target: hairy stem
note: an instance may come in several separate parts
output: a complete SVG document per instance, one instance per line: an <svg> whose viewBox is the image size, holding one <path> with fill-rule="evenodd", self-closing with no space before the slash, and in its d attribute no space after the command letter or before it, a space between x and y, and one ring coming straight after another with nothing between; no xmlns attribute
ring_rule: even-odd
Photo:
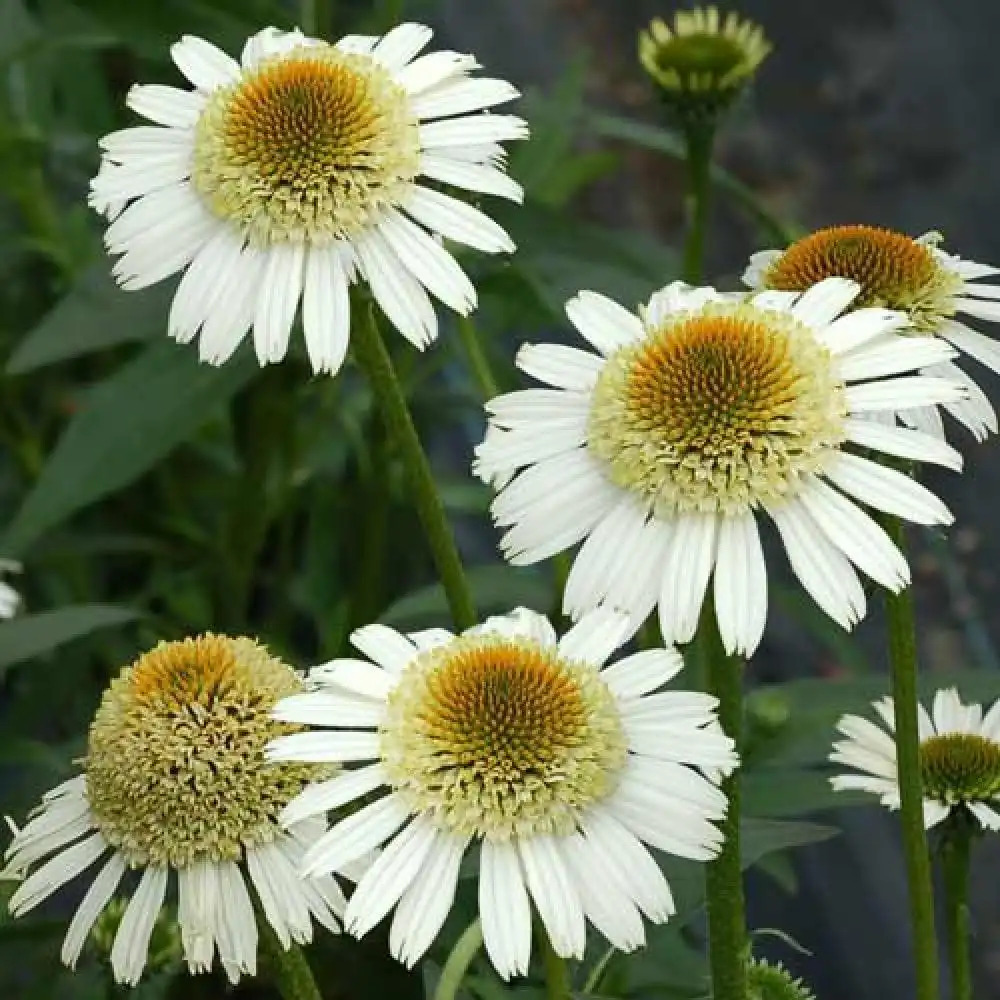
<svg viewBox="0 0 1000 1000"><path fill-rule="evenodd" d="M289 949L284 949L267 920L258 917L262 955L265 961L268 975L283 1000L322 1000L322 996L303 952L299 946L293 943Z"/></svg>
<svg viewBox="0 0 1000 1000"><path fill-rule="evenodd" d="M445 963L434 994L434 1000L455 1000L468 970L483 944L482 920L476 919L466 929L455 943Z"/></svg>

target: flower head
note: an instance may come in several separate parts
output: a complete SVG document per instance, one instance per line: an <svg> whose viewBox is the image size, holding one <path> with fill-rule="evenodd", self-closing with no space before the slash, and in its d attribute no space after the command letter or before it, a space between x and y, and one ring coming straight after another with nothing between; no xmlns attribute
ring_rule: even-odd
<svg viewBox="0 0 1000 1000"><path fill-rule="evenodd" d="M674 911L670 888L644 844L698 861L714 858L722 841L715 822L725 815L726 799L717 782L737 764L732 742L721 732L711 695L673 691L653 693L681 670L681 657L671 649L649 650L603 666L631 629L623 616L602 610L583 619L560 639L545 617L521 608L457 636L439 628L406 636L376 624L355 631L351 641L369 660L339 659L310 671L311 690L278 703L276 718L324 728L279 738L269 752L277 761L370 762L306 789L284 812L285 823L295 823L378 791L386 792L336 825L305 854L305 873L329 872L385 843L385 849L359 882L345 913L345 926L360 937L395 908L389 942L394 955L411 966L425 953L440 929L454 901L461 859L473 844L479 845L479 907L487 952L502 977L526 973L531 955L531 900L559 955L581 957L588 919L618 948L630 951L644 942L643 915L659 923Z"/></svg>
<svg viewBox="0 0 1000 1000"><path fill-rule="evenodd" d="M923 808L925 825L928 829L943 821L955 810L967 811L985 830L1000 830L1000 700L985 715L979 704L963 705L955 688L936 692L931 713L919 705L920 764L924 797ZM845 714L836 727L846 739L835 742L830 761L855 769L851 773L834 776L830 780L835 790L861 790L878 796L882 804L891 809L899 809L900 799L897 773L893 699L886 697L873 705L885 728L881 728L867 719Z"/></svg>
<svg viewBox="0 0 1000 1000"><path fill-rule="evenodd" d="M676 12L671 26L658 17L639 35L639 56L641 64L660 89L669 109L687 126L714 120L736 97L749 81L772 49L760 27L732 12L723 16L714 5Z"/></svg>
<svg viewBox="0 0 1000 1000"><path fill-rule="evenodd" d="M979 283L977 279L999 275L999 269L950 255L940 247L941 235L932 232L915 239L895 231L862 224L823 228L804 237L782 251L766 251L752 255L742 280L751 288L801 292L832 275L855 280L862 289L852 308L883 307L904 312L915 335L941 337L962 353L1000 373L1000 344L956 318L960 314L980 320L1000 322L1000 286ZM947 376L965 387L966 397L942 404L944 409L968 428L978 440L997 430L997 416L983 391L953 363L945 362L926 368L927 374ZM898 415L904 424L943 437L942 423L936 407L929 404L899 411Z"/></svg>
<svg viewBox="0 0 1000 1000"><path fill-rule="evenodd" d="M769 292L744 302L676 282L655 295L638 316L597 293L582 292L567 304L568 317L599 354L556 345L525 345L518 355L518 367L554 388L515 391L488 402L489 428L476 453L475 471L500 487L492 508L507 559L518 564L534 563L584 540L565 587L564 608L574 617L604 602L624 610L640 623L657 604L666 642L690 641L712 573L717 615L726 650L751 654L760 640L766 620L767 584L757 519L765 511L776 524L795 573L820 607L847 629L863 616L866 601L854 567L895 591L909 582L909 566L885 533L859 503L921 523L950 523L951 516L939 500L912 479L859 453L863 449L960 468L961 458L945 443L908 429L886 427L862 416L919 402L957 400L962 391L944 379L896 376L952 356L948 343L932 338L902 338L896 332L907 320L901 313L871 307L841 316L860 292L856 283L833 278L802 294Z"/></svg>
<svg viewBox="0 0 1000 1000"><path fill-rule="evenodd" d="M514 250L506 233L479 210L426 182L519 200L522 189L505 175L502 141L527 135L522 119L483 112L519 95L506 81L468 76L478 65L472 56L446 51L417 56L432 37L430 28L403 23L381 38L348 35L335 44L269 28L249 38L238 62L203 39L186 35L170 49L174 61L194 90L157 85L134 86L127 99L131 108L155 124L118 131L102 139L102 165L91 186L91 205L113 220L104 238L109 252L121 255L114 272L125 289L141 288L183 271L170 313L168 333L182 343L200 335L200 357L217 365L227 360L251 328L260 364L282 360L300 302L307 350L315 371L336 372L346 355L350 322L348 285L364 279L386 316L421 350L437 336L437 319L427 291L463 315L476 307L476 290L437 235L491 254Z"/></svg>
<svg viewBox="0 0 1000 1000"><path fill-rule="evenodd" d="M64 963L74 966L93 925L114 896L128 868L142 873L137 887L118 924L110 956L116 979L134 985L142 974L156 918L162 907L171 871L177 875L179 923L184 954L191 972L208 970L216 952L232 981L256 968L257 927L245 879L248 874L269 921L283 944L310 939L313 918L335 931L344 900L332 877L301 882L296 871L304 851L326 827L313 819L286 831L276 821L283 808L315 777L329 770L301 764L278 768L265 764L264 747L270 739L295 729L270 717L275 702L302 689L299 675L250 639L209 635L159 645L123 671L108 687L91 726L82 774L51 790L6 851L6 876L25 877L9 902L11 913L19 917L103 857L105 862L72 919L61 953Z"/></svg>
<svg viewBox="0 0 1000 1000"><path fill-rule="evenodd" d="M0 578L0 620L10 619L17 613L22 603L21 597L17 590L5 581ZM21 572L21 564L15 560L0 559L0 574Z"/></svg>

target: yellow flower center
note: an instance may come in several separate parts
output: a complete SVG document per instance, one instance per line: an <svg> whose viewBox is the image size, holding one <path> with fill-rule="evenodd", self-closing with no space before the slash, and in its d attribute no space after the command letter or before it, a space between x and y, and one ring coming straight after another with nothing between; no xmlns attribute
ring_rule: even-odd
<svg viewBox="0 0 1000 1000"><path fill-rule="evenodd" d="M310 765L273 766L265 762L263 750L269 740L299 728L272 720L269 712L278 699L303 689L297 673L250 639L210 635L160 644L123 671L110 685L92 722L85 765L87 796L99 831L135 866L155 864L183 867L197 860L240 860L245 846L272 841L278 830L277 817L286 804L325 769Z"/></svg>
<svg viewBox="0 0 1000 1000"><path fill-rule="evenodd" d="M843 442L846 407L843 384L833 375L830 355L809 330L791 316L746 305L718 304L672 318L641 342L621 348L607 360L592 397L587 446L605 463L612 481L645 497L656 514L666 517L693 511L737 513L793 494L802 477L820 471L831 450Z"/></svg>
<svg viewBox="0 0 1000 1000"><path fill-rule="evenodd" d="M407 95L386 70L368 55L343 53L330 46L302 47L291 53L263 60L237 83L213 92L196 126L192 184L215 214L238 225L257 246L290 241L324 242L355 236L387 207L398 204L419 172L419 140L416 120L411 116Z"/></svg>
<svg viewBox="0 0 1000 1000"><path fill-rule="evenodd" d="M920 745L920 761L924 792L928 797L951 803L980 800L988 800L1000 795L1000 744L976 734L966 733L949 733L928 738Z"/></svg>
<svg viewBox="0 0 1000 1000"><path fill-rule="evenodd" d="M580 809L610 793L625 762L626 742L616 700L592 665L563 659L556 650L527 639L485 635L465 637L419 656L390 695L387 719L382 730L382 760L392 784L408 801L414 812L430 813L442 827L468 835L505 839L518 835L571 832Z"/></svg>
<svg viewBox="0 0 1000 1000"><path fill-rule="evenodd" d="M954 314L952 299L959 290L962 281L940 265L929 247L901 233L869 226L851 225L819 230L792 244L769 268L763 280L767 288L791 291L803 291L828 277L837 276L852 279L861 286L861 293L852 305L853 309L875 306L904 311L909 315L912 325L922 333L935 333L942 319Z"/></svg>

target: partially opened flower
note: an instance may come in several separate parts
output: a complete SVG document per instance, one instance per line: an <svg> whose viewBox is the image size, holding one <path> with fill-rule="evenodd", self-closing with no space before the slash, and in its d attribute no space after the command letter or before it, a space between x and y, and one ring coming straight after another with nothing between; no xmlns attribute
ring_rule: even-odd
<svg viewBox="0 0 1000 1000"><path fill-rule="evenodd" d="M174 61L194 90L151 84L131 88L129 106L153 123L116 132L102 139L103 160L91 189L91 204L114 220L104 238L110 252L121 255L114 272L124 288L139 289L183 271L169 316L169 335L184 343L200 335L200 356L215 365L227 360L251 328L260 364L282 360L299 304L308 353L315 371L336 372L346 354L350 322L348 285L363 279L386 315L406 338L422 349L437 337L437 318L427 292L464 315L476 307L475 288L437 236L490 253L513 251L508 234L478 209L439 189L436 184L520 200L521 188L504 173L503 140L524 138L528 132L522 119L482 112L518 95L504 80L468 77L478 65L473 57L446 50L419 56L433 33L421 24L401 24L381 38L348 35L334 45L293 32L266 29L248 39L239 62L203 39L186 35L170 49Z"/></svg>
<svg viewBox="0 0 1000 1000"><path fill-rule="evenodd" d="M925 826L929 828L945 820L953 810L966 810L985 830L1000 831L1000 699L985 715L979 704L963 705L955 688L936 692L931 714L919 705L920 765L924 797L923 806ZM886 697L873 705L886 729L862 717L846 714L837 725L837 730L847 738L836 742L830 760L855 770L830 778L834 790L860 790L878 796L883 805L894 810L901 806L897 774L893 699Z"/></svg>
<svg viewBox="0 0 1000 1000"><path fill-rule="evenodd" d="M479 853L478 906L487 953L502 977L527 973L531 952L532 902L558 955L582 957L587 919L621 951L644 943L643 917L662 922L675 910L669 886L645 845L702 862L715 856L723 838L713 822L725 816L726 799L716 783L738 763L731 743L719 727L711 695L674 691L654 693L681 670L681 658L674 650L648 650L603 666L630 629L623 616L601 611L583 619L560 639L544 616L521 609L457 636L439 628L406 636L378 624L355 631L351 641L368 659L337 659L310 672L314 690L279 703L276 717L321 728L274 741L270 756L281 761L359 762L363 765L305 790L284 812L292 824L359 799L368 803L332 827L305 855L306 874L328 873L383 843L386 847L358 884L345 912L345 926L360 937L394 909L389 946L396 957L412 966L431 945L453 904L462 857L475 845Z"/></svg>
<svg viewBox="0 0 1000 1000"><path fill-rule="evenodd" d="M874 412L961 398L961 389L941 378L892 377L952 356L944 340L898 337L905 316L881 308L863 309L841 316L860 292L856 283L833 278L801 295L771 292L745 302L676 283L660 291L637 316L604 296L584 291L566 304L569 318L598 353L549 344L523 346L516 361L521 369L554 388L515 391L487 403L491 427L476 453L476 471L501 486L492 507L505 556L516 565L537 562L584 540L567 580L564 607L574 617L604 602L622 608L640 623L657 604L666 642L690 641L711 579L720 632L728 652L752 653L761 639L767 612L767 579L757 520L765 511L776 524L794 572L821 608L847 629L865 614L865 597L854 566L894 592L907 585L911 574L903 556L862 505L924 524L950 523L950 513L924 486L860 453L865 450L961 467L955 450L928 435L861 419Z"/></svg>
<svg viewBox="0 0 1000 1000"><path fill-rule="evenodd" d="M639 56L642 66L658 86L667 105L686 126L711 120L730 104L751 79L771 50L771 46L760 27L732 12L722 15L715 6L676 11L671 25L656 17L639 36Z"/></svg>
<svg viewBox="0 0 1000 1000"><path fill-rule="evenodd" d="M277 768L264 762L264 747L270 739L294 729L271 718L275 701L303 689L299 675L250 639L208 636L161 644L138 659L110 684L92 723L82 774L52 789L7 849L4 876L24 878L9 900L11 915L18 917L103 859L69 926L61 952L64 963L74 967L93 925L132 870L141 876L118 925L110 955L116 980L134 985L143 973L151 935L172 874L176 874L179 924L184 955L192 973L210 969L216 952L231 981L256 970L257 926L246 879L251 882L269 923L284 946L311 939L313 919L334 931L345 900L332 877L302 881L297 874L304 852L327 827L321 820L308 820L285 831L276 821L280 812L311 780L330 770L300 764Z"/></svg>
<svg viewBox="0 0 1000 1000"><path fill-rule="evenodd" d="M16 614L22 603L20 595L16 589L5 581L0 578L0 620L12 618ZM21 567L20 563L14 560L0 559L0 574L20 572Z"/></svg>
<svg viewBox="0 0 1000 1000"><path fill-rule="evenodd" d="M982 284L977 279L1000 275L1000 269L950 255L940 248L941 234L932 232L915 239L895 231L864 225L850 225L821 229L780 250L769 250L752 255L743 281L752 288L803 291L825 278L838 275L858 282L862 289L852 308L879 306L905 312L915 334L940 336L960 352L1000 373L1000 342L975 330L956 317L960 316L1000 323L1000 284ZM946 411L970 430L980 440L997 430L997 415L981 388L953 363L945 362L927 368L927 373L949 377L966 387L966 397L942 404ZM943 426L937 409L931 405L901 410L898 417L908 425L944 437Z"/></svg>

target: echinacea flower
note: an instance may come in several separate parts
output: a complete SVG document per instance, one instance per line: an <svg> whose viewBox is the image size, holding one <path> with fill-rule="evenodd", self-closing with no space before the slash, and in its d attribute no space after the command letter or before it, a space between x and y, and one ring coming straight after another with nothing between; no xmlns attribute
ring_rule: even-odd
<svg viewBox="0 0 1000 1000"><path fill-rule="evenodd" d="M437 236L492 254L515 249L504 230L476 208L434 184L520 200L521 188L505 175L503 141L527 136L522 119L483 111L519 95L505 80L468 77L479 66L472 56L445 50L419 56L433 35L428 27L406 22L381 37L349 36L332 45L299 33L265 29L248 39L239 62L201 38L186 35L171 48L172 59L194 90L144 84L129 91L128 106L154 124L124 129L102 138L103 162L91 186L91 205L114 220L104 236L108 251L120 256L113 271L125 289L139 289L183 271L170 312L168 333L182 343L200 335L200 357L217 365L227 360L250 329L260 364L283 359L299 303L307 350L315 372L337 372L348 347L350 320L348 288L363 279L385 314L406 338L422 350L437 336L437 319L427 291L463 315L476 308L476 289Z"/></svg>
<svg viewBox="0 0 1000 1000"><path fill-rule="evenodd" d="M639 59L643 67L657 85L669 109L676 113L689 125L711 119L730 104L750 80L772 49L760 26L731 12L722 16L715 6L678 10L669 25L660 18L654 18L647 29L639 34Z"/></svg>
<svg viewBox="0 0 1000 1000"><path fill-rule="evenodd" d="M363 798L367 804L332 827L305 855L305 874L327 873L382 844L386 847L355 888L344 916L346 929L361 936L396 908L390 931L391 953L411 967L431 945L453 904L461 861L474 844L479 849L478 906L487 953L503 978L527 972L531 952L532 902L558 955L582 957L587 919L619 949L629 951L644 943L643 916L661 923L675 910L669 886L646 846L703 862L715 857L723 837L714 822L724 817L727 802L717 783L737 765L737 758L715 715L716 699L703 693L655 692L679 672L683 661L673 649L649 650L603 665L631 629L624 617L604 610L586 617L559 639L546 617L520 608L456 636L442 628L406 635L372 624L353 633L352 642L368 659L338 659L309 672L313 690L278 703L276 717L321 728L280 738L271 745L270 757L287 762L355 762L363 765L306 789L285 811L285 822L298 822Z"/></svg>
<svg viewBox="0 0 1000 1000"><path fill-rule="evenodd" d="M20 595L17 590L5 581L0 578L0 620L10 619L16 614L22 603ZM15 560L0 559L0 574L21 572L21 564Z"/></svg>
<svg viewBox="0 0 1000 1000"><path fill-rule="evenodd" d="M900 313L872 307L841 315L860 293L855 282L830 278L803 294L769 292L744 302L677 282L660 291L637 316L603 295L583 291L567 303L567 316L597 353L552 344L524 345L516 361L521 370L554 388L520 390L490 400L488 433L476 450L475 471L501 487L491 507L506 558L516 564L536 563L584 540L565 585L564 609L574 617L605 602L643 621L656 604L666 643L691 640L711 579L719 628L727 651L751 655L759 642L767 619L767 578L757 519L765 511L776 525L795 574L820 607L846 629L865 614L865 596L854 567L895 592L911 579L906 560L862 504L922 524L949 524L952 516L937 498L911 478L860 453L863 449L960 468L958 452L928 435L861 419L872 412L960 399L962 390L943 378L897 375L949 358L954 352L942 339L898 336L907 319Z"/></svg>
<svg viewBox="0 0 1000 1000"><path fill-rule="evenodd" d="M920 765L924 798L923 807L925 827L930 828L944 821L954 810L966 810L985 830L1000 831L1000 699L984 714L980 704L963 704L955 688L937 691L930 714L921 704L918 709ZM830 760L854 769L852 773L838 775L830 778L834 790L860 790L878 796L883 806L896 810L900 805L892 697L886 697L873 705L885 728L857 715L844 715L836 729L847 738L836 742Z"/></svg>
<svg viewBox="0 0 1000 1000"><path fill-rule="evenodd" d="M266 917L283 946L311 939L313 919L336 932L345 901L333 877L302 880L297 874L304 852L327 827L321 820L308 820L287 830L278 825L278 814L313 778L330 770L300 764L277 768L264 762L264 747L270 739L295 729L271 718L276 701L303 689L299 675L250 639L209 635L162 644L141 656L109 685L91 725L83 772L51 790L7 849L4 878L24 878L9 900L10 914L19 917L104 858L69 926L60 955L73 968L93 926L132 869L140 878L117 928L110 956L116 980L135 985L145 967L150 938L173 873L177 886L177 916L185 959L192 973L210 969L216 952L231 981L255 970L258 932L247 881L251 882Z"/></svg>
<svg viewBox="0 0 1000 1000"><path fill-rule="evenodd" d="M977 320L1000 322L1000 284L980 283L978 279L1000 275L1000 269L948 254L941 247L942 236L934 231L915 239L896 231L864 225L846 225L817 230L782 250L771 250L753 254L742 280L751 288L802 291L827 277L838 276L855 280L862 288L853 308L879 306L905 312L915 334L940 336L960 352L996 372L1000 372L1000 343L960 321L959 314ZM982 389L956 365L948 362L927 367L926 373L950 378L965 386L967 397L942 404L944 409L981 440L998 429L996 413ZM905 424L943 438L944 430L938 410L933 405L902 410L897 415Z"/></svg>

